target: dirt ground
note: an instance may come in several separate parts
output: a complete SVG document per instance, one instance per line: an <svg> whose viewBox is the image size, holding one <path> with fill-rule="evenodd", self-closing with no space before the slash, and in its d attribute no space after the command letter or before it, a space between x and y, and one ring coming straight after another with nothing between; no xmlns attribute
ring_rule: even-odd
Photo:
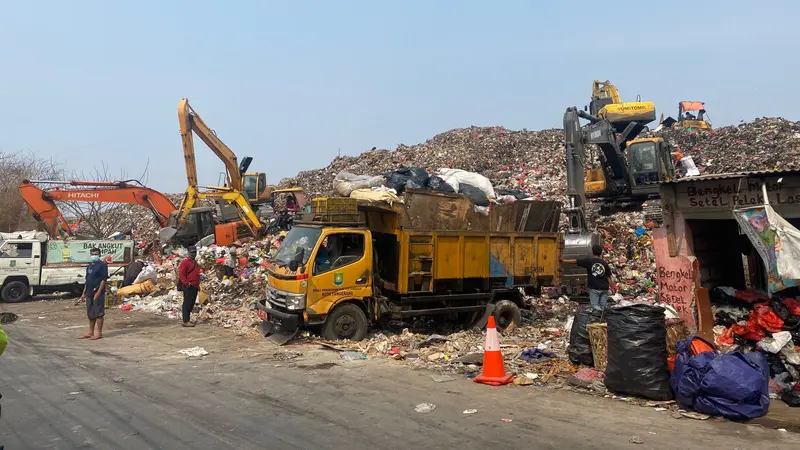
<svg viewBox="0 0 800 450"><path fill-rule="evenodd" d="M22 319L6 327L10 345L0 360L0 391L3 395L0 440L8 449L25 448L61 449L84 448L142 449L299 448L586 448L779 449L800 448L800 435L792 432L711 420L674 419L666 413L615 400L544 388L511 386L487 387L463 378L441 383L433 381L430 372L416 371L391 360L342 361L337 353L312 344L278 347L262 339L235 335L232 331L207 325L185 330L177 321L133 311L108 308L105 338L96 342L76 339L87 327L83 308L69 300L50 300L0 306L0 310L16 312ZM200 345L210 355L189 359L178 350ZM437 405L431 413L418 413L414 408L423 402Z"/></svg>

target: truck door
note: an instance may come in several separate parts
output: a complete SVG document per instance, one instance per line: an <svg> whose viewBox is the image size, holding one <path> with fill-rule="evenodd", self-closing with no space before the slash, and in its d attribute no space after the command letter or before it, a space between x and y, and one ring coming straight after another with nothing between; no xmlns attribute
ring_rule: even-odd
<svg viewBox="0 0 800 450"><path fill-rule="evenodd" d="M323 233L312 257L313 262L307 298L307 306L321 314L327 313L338 301L346 299L364 299L372 295L372 245L369 231L353 231Z"/></svg>
<svg viewBox="0 0 800 450"><path fill-rule="evenodd" d="M41 258L40 245L38 242L24 241L15 241L12 240L3 242L0 248L0 269L5 277L16 276L26 277L30 285L37 285L41 283L39 277L40 273Z"/></svg>

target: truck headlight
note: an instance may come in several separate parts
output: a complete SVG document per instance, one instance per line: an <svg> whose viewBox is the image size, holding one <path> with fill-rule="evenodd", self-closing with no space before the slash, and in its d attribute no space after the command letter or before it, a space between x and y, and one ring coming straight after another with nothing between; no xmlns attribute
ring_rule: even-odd
<svg viewBox="0 0 800 450"><path fill-rule="evenodd" d="M287 309L292 310L300 310L305 309L305 302L306 296L303 294L286 294L286 305Z"/></svg>

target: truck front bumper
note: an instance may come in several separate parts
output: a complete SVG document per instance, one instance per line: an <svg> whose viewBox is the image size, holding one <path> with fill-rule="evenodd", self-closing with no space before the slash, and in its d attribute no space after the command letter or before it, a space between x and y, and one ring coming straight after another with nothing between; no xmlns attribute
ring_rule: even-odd
<svg viewBox="0 0 800 450"><path fill-rule="evenodd" d="M296 336L303 322L303 317L302 312L296 313L282 311L276 308L268 307L266 304L267 300L260 300L255 303L256 309L266 314L266 320L262 320L259 326L262 335L278 345L284 345Z"/></svg>

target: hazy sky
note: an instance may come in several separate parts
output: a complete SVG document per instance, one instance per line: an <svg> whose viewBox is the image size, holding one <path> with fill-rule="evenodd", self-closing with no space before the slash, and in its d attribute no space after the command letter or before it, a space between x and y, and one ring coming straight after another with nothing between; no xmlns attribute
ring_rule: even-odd
<svg viewBox="0 0 800 450"><path fill-rule="evenodd" d="M371 1L342 0L315 1L41 0L3 2L0 17L0 150L27 150L65 162L69 169L90 170L102 162L137 176L150 160L149 186L169 192L184 191L186 184L176 113L179 98L186 97L206 122L241 157L254 156L253 169L267 172L270 183L303 170L326 166L337 153L354 155L372 147L394 148L399 143L414 144L448 129L473 125L503 125L510 129L560 127L564 108L588 103L592 79L609 79L619 87L623 100L654 100L660 112L675 114L678 100L703 100L715 125L731 124L761 116L781 116L797 120L800 95L797 85L800 1L757 2L736 0L697 2L572 1L568 2L439 0ZM196 139L200 183L215 184L223 165Z"/></svg>

